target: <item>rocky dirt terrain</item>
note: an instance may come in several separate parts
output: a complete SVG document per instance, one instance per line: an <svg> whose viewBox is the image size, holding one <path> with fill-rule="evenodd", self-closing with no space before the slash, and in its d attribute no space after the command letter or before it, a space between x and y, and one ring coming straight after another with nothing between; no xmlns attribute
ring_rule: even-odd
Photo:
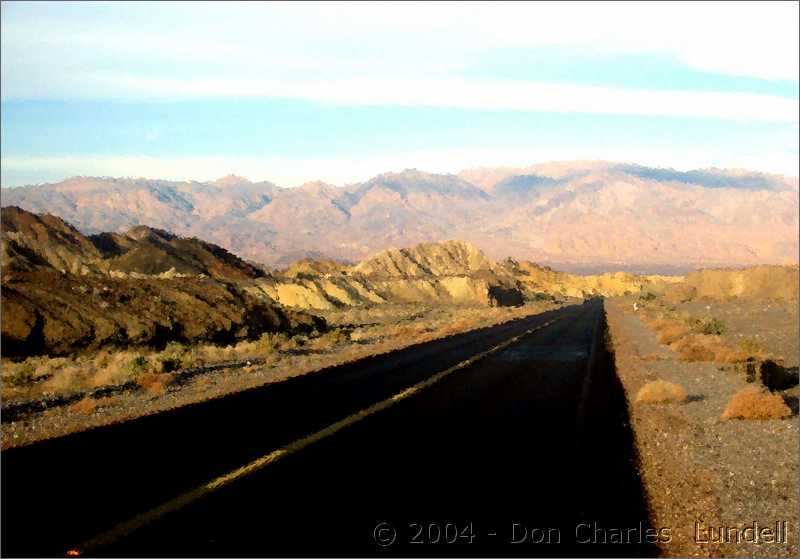
<svg viewBox="0 0 800 559"><path fill-rule="evenodd" d="M686 279L693 287L704 286L703 297L695 292L686 300L685 284L679 288L685 301L673 305L669 297L621 297L608 301L607 308L618 373L626 391L639 454L641 475L648 493L654 525L672 528L673 539L663 547L665 554L673 556L794 556L798 555L797 492L798 461L797 366L799 356L796 268L773 273L767 289L744 289L745 296L732 296L726 285L754 285L754 279L767 277L762 270L701 272ZM795 380L773 392L762 386L757 365L766 358L773 359ZM706 353L687 352L680 340L696 335L714 337L717 350ZM732 402L742 400L741 392L758 395L758 404L745 409L742 419L729 418ZM717 333L695 334L674 328L673 324L664 325L662 316ZM727 531L727 541L720 541L720 527L736 528L747 539L738 541L736 531ZM759 542L753 542L753 530L741 532L758 522L757 530L772 530L772 535L760 533ZM756 374L748 378L748 358L755 360ZM777 542L776 522L785 535ZM715 277L715 288L702 278Z"/></svg>

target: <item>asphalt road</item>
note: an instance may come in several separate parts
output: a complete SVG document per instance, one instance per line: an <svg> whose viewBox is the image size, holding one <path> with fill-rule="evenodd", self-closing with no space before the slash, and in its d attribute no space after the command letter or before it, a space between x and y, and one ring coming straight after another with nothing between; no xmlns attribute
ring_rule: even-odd
<svg viewBox="0 0 800 559"><path fill-rule="evenodd" d="M354 363L218 400L2 454L3 555L61 555L75 547L88 554L142 556L263 556L612 555L653 555L655 550L642 542L647 519L622 392L613 370L613 358L603 343L602 302L595 301ZM504 341L554 319L558 320L469 365L456 369L436 383L387 407L196 499L188 499L178 511L148 516L142 527L122 538L119 530L99 548L84 543L136 515L373 405Z"/></svg>

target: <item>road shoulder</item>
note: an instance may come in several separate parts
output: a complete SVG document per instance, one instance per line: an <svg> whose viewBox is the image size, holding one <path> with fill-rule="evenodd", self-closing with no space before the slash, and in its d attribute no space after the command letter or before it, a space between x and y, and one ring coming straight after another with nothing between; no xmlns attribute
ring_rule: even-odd
<svg viewBox="0 0 800 559"><path fill-rule="evenodd" d="M671 556L797 556L796 492L798 424L797 417L781 420L751 421L723 421L720 416L729 398L747 384L743 376L731 370L722 370L712 363L678 361L678 355L658 343L654 334L619 300L610 300L606 306L618 374L628 398L631 421L637 442L642 480L648 494L653 526L671 528L672 538L663 548L663 554ZM709 527L734 527L744 529L756 522L758 526L775 528L775 522L789 522L788 543L706 542ZM690 395L686 402L653 405L634 403L635 397L641 387L657 378L682 384Z"/></svg>

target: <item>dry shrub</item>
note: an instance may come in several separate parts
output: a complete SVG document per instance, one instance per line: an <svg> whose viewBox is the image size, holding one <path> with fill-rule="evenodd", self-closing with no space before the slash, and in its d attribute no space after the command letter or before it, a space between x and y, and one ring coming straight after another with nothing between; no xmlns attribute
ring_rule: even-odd
<svg viewBox="0 0 800 559"><path fill-rule="evenodd" d="M683 402L687 397L686 390L681 386L677 384L658 379L658 380L645 384L638 392L636 398L636 403L654 403Z"/></svg>
<svg viewBox="0 0 800 559"><path fill-rule="evenodd" d="M768 352L762 343L754 338L744 338L739 341L739 349L750 357L761 360L767 358L769 354Z"/></svg>
<svg viewBox="0 0 800 559"><path fill-rule="evenodd" d="M661 318L656 318L651 316L647 316L643 318L643 319L646 324L650 327L656 330L660 330L662 328L666 326L671 323Z"/></svg>
<svg viewBox="0 0 800 559"><path fill-rule="evenodd" d="M792 412L780 395L763 390L755 386L751 386L739 391L731 398L722 415L722 419L779 419L791 416Z"/></svg>
<svg viewBox="0 0 800 559"><path fill-rule="evenodd" d="M648 318L644 321L649 327L658 333L658 337L660 344L669 345L679 340L690 333L690 327L683 323L663 318Z"/></svg>
<svg viewBox="0 0 800 559"><path fill-rule="evenodd" d="M336 328L310 341L309 345L312 349L319 350L324 350L333 348L340 345L351 343L350 331Z"/></svg>
<svg viewBox="0 0 800 559"><path fill-rule="evenodd" d="M717 363L737 363L746 361L750 355L738 348L734 348L721 344L715 348L715 356L714 361Z"/></svg>
<svg viewBox="0 0 800 559"><path fill-rule="evenodd" d="M670 323L662 326L659 330L659 342L665 345L669 345L679 340L688 334L691 330L686 326L679 323Z"/></svg>
<svg viewBox="0 0 800 559"><path fill-rule="evenodd" d="M85 397L69 406L68 410L72 413L87 415L93 413L99 409L112 406L117 402L117 399L110 397L100 398L96 399L86 395Z"/></svg>
<svg viewBox="0 0 800 559"><path fill-rule="evenodd" d="M706 317L704 318L691 320L692 330L697 333L711 335L722 335L727 329L726 325L719 320L713 317Z"/></svg>
<svg viewBox="0 0 800 559"><path fill-rule="evenodd" d="M656 353L649 353L644 355L643 355L639 358L643 361L647 362L660 361L665 359L664 357Z"/></svg>
<svg viewBox="0 0 800 559"><path fill-rule="evenodd" d="M149 393L155 395L162 395L166 393L169 386L173 379L171 375L163 373L144 373L136 376L136 383L143 389Z"/></svg>
<svg viewBox="0 0 800 559"><path fill-rule="evenodd" d="M698 335L694 334L683 337L669 346L680 355L681 360L690 362L699 361L713 361L715 356L714 351L710 348L711 344L709 340L705 339L705 335Z"/></svg>
<svg viewBox="0 0 800 559"><path fill-rule="evenodd" d="M211 375L206 374L196 377L190 381L189 386L199 391L204 392L212 388L217 385L217 380Z"/></svg>
<svg viewBox="0 0 800 559"><path fill-rule="evenodd" d="M146 359L138 353L129 351L120 351L109 355L100 355L98 358L98 367L91 380L90 384L96 387L122 383L126 381L139 372L143 372L147 365Z"/></svg>
<svg viewBox="0 0 800 559"><path fill-rule="evenodd" d="M747 353L737 348L733 348L724 344L719 336L703 334L691 334L681 338L669 346L680 355L681 360L690 362L701 361L708 361L718 363L738 363L746 360L748 356Z"/></svg>
<svg viewBox="0 0 800 559"><path fill-rule="evenodd" d="M231 360L235 354L234 346L225 346L205 345L197 348L197 355L199 363L205 363Z"/></svg>
<svg viewBox="0 0 800 559"><path fill-rule="evenodd" d="M83 367L79 365L67 365L54 370L51 378L46 381L43 386L44 390L51 392L62 392L74 390L81 388L84 383L86 370L89 367ZM92 387L91 377L88 383Z"/></svg>

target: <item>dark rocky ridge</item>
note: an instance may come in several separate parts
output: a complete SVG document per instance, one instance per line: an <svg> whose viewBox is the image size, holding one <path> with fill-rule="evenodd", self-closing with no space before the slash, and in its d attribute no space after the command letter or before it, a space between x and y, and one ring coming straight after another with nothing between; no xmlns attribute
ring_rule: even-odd
<svg viewBox="0 0 800 559"><path fill-rule="evenodd" d="M61 219L49 215L39 216L11 207L2 209L2 339L4 357L18 357L41 354L62 355L105 347L153 346L160 347L171 341L229 344L242 339L255 339L264 332L323 330L324 320L306 313L285 309L267 297L246 290L247 281L263 276L263 272L217 246L194 239L184 239L167 232L144 227L135 228L125 235L102 234L87 238Z"/></svg>

